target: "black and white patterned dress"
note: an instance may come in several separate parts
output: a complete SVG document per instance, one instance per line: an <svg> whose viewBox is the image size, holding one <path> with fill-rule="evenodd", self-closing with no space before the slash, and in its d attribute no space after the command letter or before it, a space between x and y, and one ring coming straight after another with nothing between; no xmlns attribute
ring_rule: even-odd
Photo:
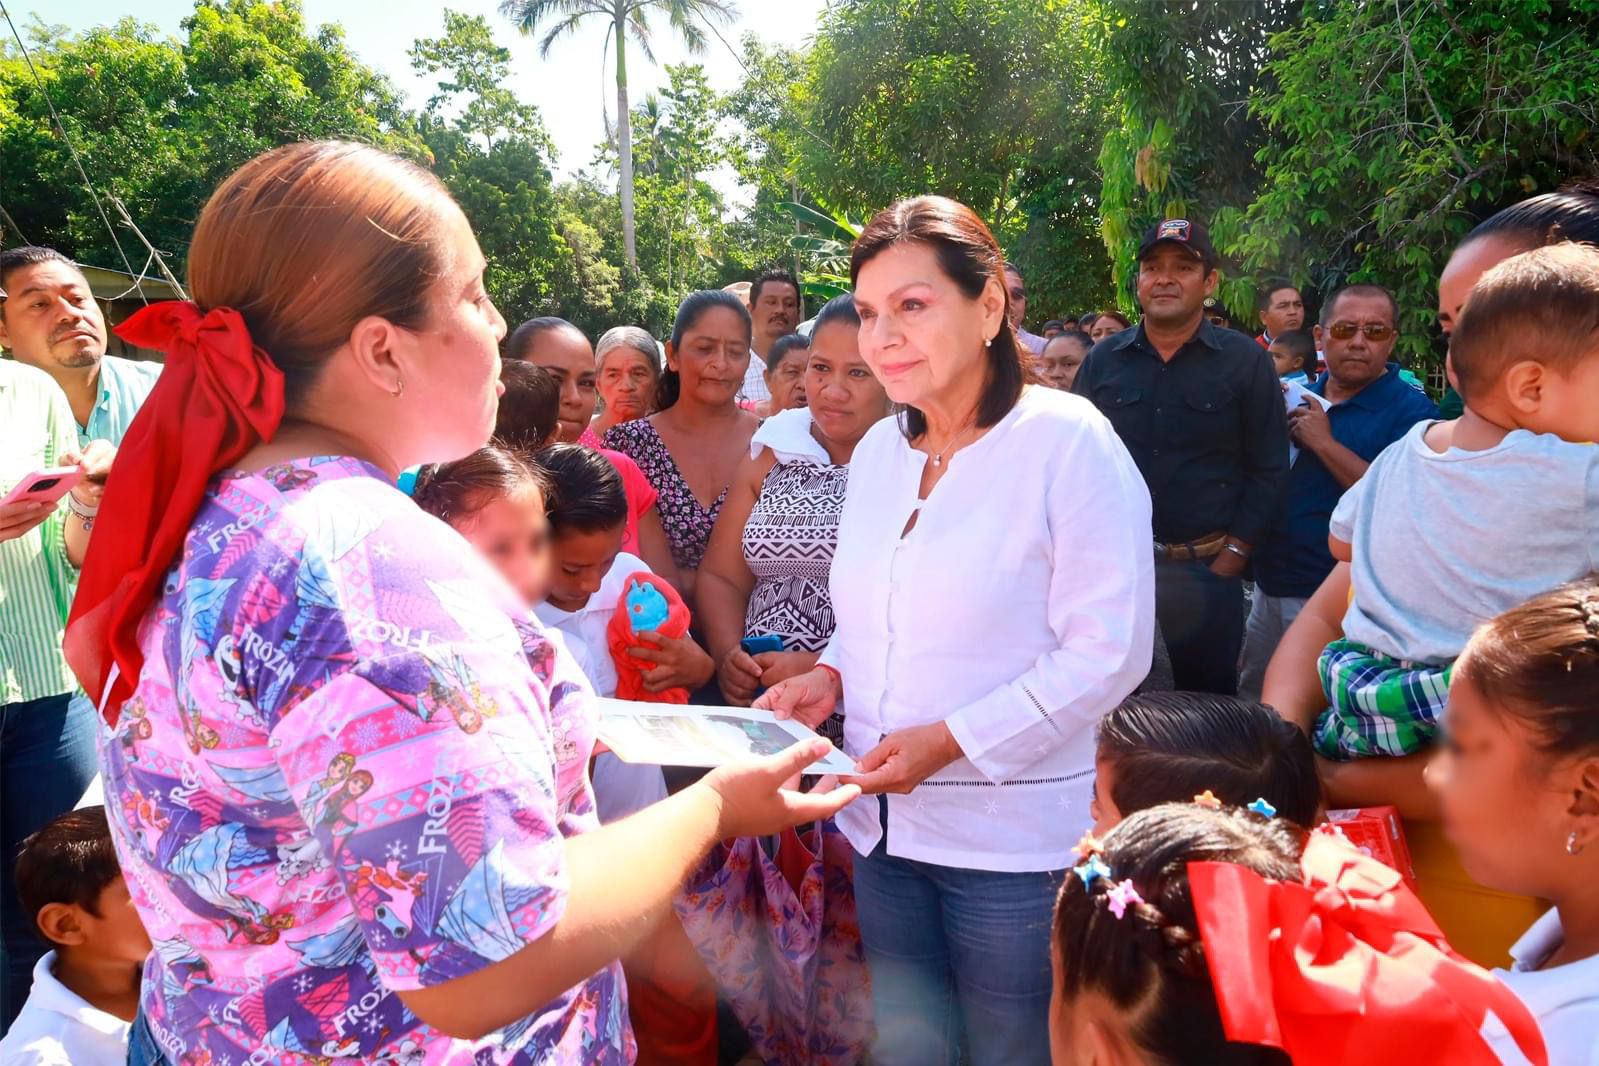
<svg viewBox="0 0 1599 1066"><path fill-rule="evenodd" d="M847 465L820 465L802 460L776 463L766 477L742 536L744 559L756 581L746 611L745 636L776 634L783 638L785 650L820 652L834 632L834 618L828 582L849 475ZM835 715L818 731L836 741L842 737L842 717Z"/></svg>

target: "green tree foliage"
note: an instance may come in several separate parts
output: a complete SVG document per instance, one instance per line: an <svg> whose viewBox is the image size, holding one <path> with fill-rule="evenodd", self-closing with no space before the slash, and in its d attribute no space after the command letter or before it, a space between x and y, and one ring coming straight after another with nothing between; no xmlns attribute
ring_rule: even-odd
<svg viewBox="0 0 1599 1066"><path fill-rule="evenodd" d="M296 1L201 0L182 25L186 37L178 42L130 19L73 37L50 35L33 50L34 63L96 189L121 197L154 246L168 253L178 273L197 211L221 179L252 156L282 142L348 136L425 160L426 150L390 83L353 58L337 26L308 32ZM121 267L122 260L51 121L47 102L15 50L0 60L0 201L27 237L96 264ZM126 232L120 239L137 271L145 256Z"/></svg>
<svg viewBox="0 0 1599 1066"><path fill-rule="evenodd" d="M549 163L554 153L538 109L520 101L505 86L509 76L510 52L496 42L486 19L445 10L442 37L417 40L409 55L418 73L439 76L436 92L429 100L419 125L438 172L471 222L487 260L486 283L492 297L511 325L532 316L559 314L591 328L609 319L620 283L620 272L602 257L599 236L578 217L562 209L555 195Z"/></svg>
<svg viewBox="0 0 1599 1066"><path fill-rule="evenodd" d="M618 123L619 193L623 223L625 264L637 269L634 164L628 85L627 48L630 39L649 62L654 62L651 14L665 14L673 31L692 53L702 53L707 43L702 21L730 22L735 9L726 0L502 0L500 11L528 36L544 27L539 53L547 58L555 44L595 16L610 21L605 48L615 47L615 77Z"/></svg>
<svg viewBox="0 0 1599 1066"><path fill-rule="evenodd" d="M1190 215L1208 221L1218 247L1230 242L1238 227L1238 211L1251 200L1262 174L1255 157L1267 138L1261 121L1246 105L1262 80L1272 35L1294 24L1300 0L1228 0L1222 3L1195 3L1190 0L1092 0L1099 33L1093 46L1102 53L1111 118L1100 154L1102 231L1119 299L1125 310L1137 311L1132 289L1137 242L1143 230L1157 219ZM1254 313L1251 283L1225 270L1219 296L1230 310L1248 320Z"/></svg>
<svg viewBox="0 0 1599 1066"><path fill-rule="evenodd" d="M1049 314L1099 303L1107 294L1104 255L1092 239L1098 216L1094 156L1105 131L1096 53L1088 44L1085 7L1056 0L842 0L828 8L808 59L806 77L794 90L798 114L813 135L793 138L798 184L823 202L862 217L903 196L937 192L968 204L987 220L1029 278L1037 310Z"/></svg>
<svg viewBox="0 0 1599 1066"><path fill-rule="evenodd" d="M1274 37L1266 87L1254 98L1253 112L1272 134L1258 155L1266 175L1233 248L1246 266L1259 273L1284 271L1324 292L1346 281L1378 281L1399 294L1405 350L1416 360L1433 354L1430 331L1438 276L1456 242L1483 214L1577 176L1599 173L1599 100L1599 4L1592 0L1453 3L1401 0L1395 4L1311 4L1303 23Z"/></svg>

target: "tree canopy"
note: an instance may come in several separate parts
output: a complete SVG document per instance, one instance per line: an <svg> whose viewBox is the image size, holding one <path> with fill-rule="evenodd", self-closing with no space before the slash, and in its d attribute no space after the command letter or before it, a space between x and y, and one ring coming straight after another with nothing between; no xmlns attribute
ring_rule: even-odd
<svg viewBox="0 0 1599 1066"><path fill-rule="evenodd" d="M338 26L308 27L297 0L198 0L175 38L131 19L76 34L37 24L30 35L43 92L13 46L0 53L0 228L105 266L123 262L54 125L45 95L53 102L96 190L118 196L179 273L196 214L221 177L266 147L305 138L348 137L377 144L432 166L463 206L490 261L489 288L509 319L562 314L592 333L624 321L663 331L683 293L788 265L830 292L852 225L899 197L937 191L973 205L1027 277L1035 319L1118 304L1135 312L1130 284L1137 233L1157 218L1188 214L1208 221L1223 258L1222 303L1248 322L1258 279L1285 273L1316 297L1351 279L1383 282L1399 295L1407 359L1437 361L1430 323L1436 276L1455 242L1480 217L1516 199L1598 171L1599 0L1397 0L1387 5L1321 0L833 0L812 34L779 44L747 38L737 44L741 83L721 94L698 63L668 67L661 91L624 104L629 152L608 132L582 168L559 172L538 102L518 98L508 77L518 44L513 24L444 10L438 25L421 27L408 59L435 87L412 104L350 49ZM630 265L617 181L631 167L638 266ZM134 271L145 258L119 233ZM700 7L661 0L663 14ZM566 25L542 19L545 36Z"/></svg>

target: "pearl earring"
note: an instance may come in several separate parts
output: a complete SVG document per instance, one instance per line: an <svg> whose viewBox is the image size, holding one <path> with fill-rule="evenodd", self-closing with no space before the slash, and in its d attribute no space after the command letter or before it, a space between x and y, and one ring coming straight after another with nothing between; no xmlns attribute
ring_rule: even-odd
<svg viewBox="0 0 1599 1066"><path fill-rule="evenodd" d="M992 338L990 338L985 340L984 344L985 348L991 348L992 342Z"/></svg>
<svg viewBox="0 0 1599 1066"><path fill-rule="evenodd" d="M1578 842L1578 835L1576 831L1572 831L1568 836L1565 847L1566 853L1571 856L1576 856L1583 850L1584 845Z"/></svg>

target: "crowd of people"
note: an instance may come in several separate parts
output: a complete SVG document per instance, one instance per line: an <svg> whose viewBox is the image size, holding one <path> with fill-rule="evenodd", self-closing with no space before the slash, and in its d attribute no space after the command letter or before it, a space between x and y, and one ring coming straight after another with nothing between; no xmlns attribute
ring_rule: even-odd
<svg viewBox="0 0 1599 1066"><path fill-rule="evenodd" d="M850 291L807 314L802 283L784 270L684 298L667 337L622 324L594 339L558 317L507 325L488 296L471 226L434 176L369 146L317 141L267 151L224 180L199 216L188 258L192 301L146 306L115 332L159 361L120 359L81 270L50 248L0 252L0 491L46 473L69 489L0 502L0 1065L323 1063L993 1064L1477 1062L1599 1064L1599 447L1599 185L1579 183L1500 210L1465 237L1438 282L1450 387L1437 403L1395 359L1401 308L1381 285L1353 283L1319 298L1282 279L1261 287L1256 336L1233 328L1214 302L1220 262L1201 220L1161 219L1138 244L1136 320L1112 308L1028 327L1026 281L976 213L939 196L902 200L875 215L851 248ZM762 710L820 735L781 754L702 771L625 762L597 743L597 696ZM1389 807L1411 850L1391 867L1344 838L1348 811ZM636 633L627 606L642 589L662 605L656 625ZM805 773L833 745L855 764L844 777Z"/></svg>

